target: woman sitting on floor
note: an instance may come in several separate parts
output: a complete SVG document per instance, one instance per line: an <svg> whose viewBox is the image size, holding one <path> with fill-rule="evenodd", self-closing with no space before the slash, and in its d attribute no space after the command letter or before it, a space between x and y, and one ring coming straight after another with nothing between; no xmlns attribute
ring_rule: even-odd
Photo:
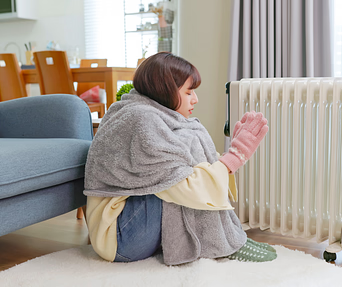
<svg viewBox="0 0 342 287"><path fill-rule="evenodd" d="M194 66L184 59L167 52L161 52L148 58L138 67L133 80L134 89L111 106L103 118L90 148L86 165L85 184L84 194L88 196L87 203L87 220L91 242L95 251L106 260L117 262L128 262L145 259L151 256L161 247L165 264L174 265L193 261L199 258L225 258L259 262L272 260L278 257L271 246L248 239L229 201L237 199L234 172L251 157L268 131L267 121L261 113L246 113L235 126L231 147L228 153L219 158L210 135L197 118L189 118L198 100L195 90L201 83L200 74Z"/></svg>

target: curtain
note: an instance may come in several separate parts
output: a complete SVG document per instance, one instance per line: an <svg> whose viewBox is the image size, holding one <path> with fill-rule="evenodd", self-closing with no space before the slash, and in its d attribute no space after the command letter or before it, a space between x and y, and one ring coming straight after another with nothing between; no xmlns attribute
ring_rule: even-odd
<svg viewBox="0 0 342 287"><path fill-rule="evenodd" d="M230 38L229 51L228 81L239 80L243 78L289 77L320 77L333 75L332 29L330 21L333 5L331 0L231 0Z"/></svg>

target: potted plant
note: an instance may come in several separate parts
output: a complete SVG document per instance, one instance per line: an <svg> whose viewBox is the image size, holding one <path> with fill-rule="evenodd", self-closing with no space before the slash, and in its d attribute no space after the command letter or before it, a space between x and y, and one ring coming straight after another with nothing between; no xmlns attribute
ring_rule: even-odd
<svg viewBox="0 0 342 287"><path fill-rule="evenodd" d="M148 51L149 46L151 43L151 39L148 44L143 47L145 48L142 48L142 58L138 59L137 66L139 66L145 59L146 54Z"/></svg>
<svg viewBox="0 0 342 287"><path fill-rule="evenodd" d="M121 87L117 93L116 96L116 101L120 101L121 100L121 96L125 94L127 94L131 91L130 90L134 88L133 85L134 84L128 83L121 86Z"/></svg>

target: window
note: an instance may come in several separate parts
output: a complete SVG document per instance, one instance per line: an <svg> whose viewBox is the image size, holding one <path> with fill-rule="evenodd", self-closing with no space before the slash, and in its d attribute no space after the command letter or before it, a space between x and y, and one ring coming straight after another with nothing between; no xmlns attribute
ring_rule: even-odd
<svg viewBox="0 0 342 287"><path fill-rule="evenodd" d="M125 67L125 47L124 43L125 39L124 26L123 0L84 0L84 9L86 58L108 58L108 66Z"/></svg>

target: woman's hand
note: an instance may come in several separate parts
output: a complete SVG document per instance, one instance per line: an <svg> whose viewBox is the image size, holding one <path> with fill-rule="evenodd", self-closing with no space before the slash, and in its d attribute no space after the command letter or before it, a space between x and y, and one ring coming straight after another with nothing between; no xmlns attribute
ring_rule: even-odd
<svg viewBox="0 0 342 287"><path fill-rule="evenodd" d="M262 113L255 113L254 111L248 112L242 117L241 121L237 122L234 128L233 136L229 152L222 156L219 160L227 166L231 173L235 173L236 170L246 163L257 149L261 141L265 136L268 131L267 120Z"/></svg>

